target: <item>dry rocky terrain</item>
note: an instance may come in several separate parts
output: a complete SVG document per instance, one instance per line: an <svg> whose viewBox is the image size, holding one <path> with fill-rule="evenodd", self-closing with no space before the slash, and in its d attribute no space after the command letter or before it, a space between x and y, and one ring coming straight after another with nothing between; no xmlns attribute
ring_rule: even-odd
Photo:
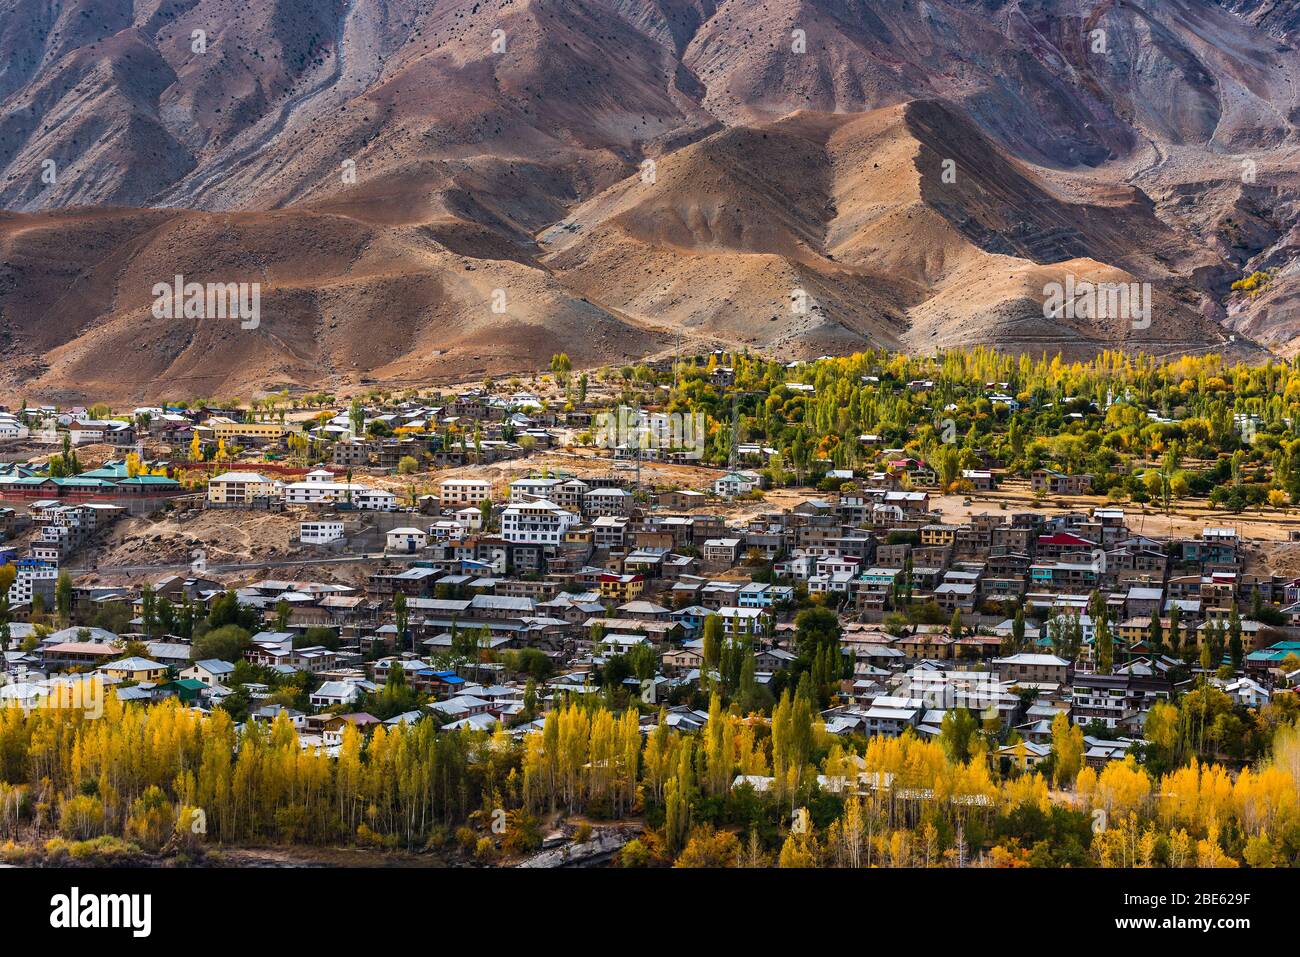
<svg viewBox="0 0 1300 957"><path fill-rule="evenodd" d="M567 351L579 365L618 363L679 348L756 347L795 357L881 345L918 350L973 344L1080 355L1115 345L1159 355L1212 350L1248 357L1297 349L1300 71L1294 4L1257 0L554 0L140 2L129 0L0 0L0 393L61 401L255 394L261 390L442 382L544 367L552 351ZM1043 318L1044 286L1069 274L1087 280L1152 283L1152 321ZM217 318L155 319L153 286L182 274L187 281L260 283L258 326ZM1273 270L1272 282L1254 297L1231 292L1230 282L1255 270Z"/></svg>

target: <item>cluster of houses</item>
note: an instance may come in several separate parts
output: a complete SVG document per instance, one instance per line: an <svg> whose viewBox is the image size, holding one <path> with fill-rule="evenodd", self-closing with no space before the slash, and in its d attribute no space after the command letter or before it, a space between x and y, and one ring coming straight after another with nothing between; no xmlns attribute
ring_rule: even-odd
<svg viewBox="0 0 1300 957"><path fill-rule="evenodd" d="M214 475L208 480L206 502L209 507L232 508L247 508L285 506L344 506L361 511L395 511L399 505L394 493L355 482L339 480L339 476L325 468L309 471L300 481L286 482L276 477L249 470L234 470Z"/></svg>
<svg viewBox="0 0 1300 957"><path fill-rule="evenodd" d="M0 698L26 706L53 692L67 671L94 671L123 700L154 701L171 696L207 709L240 692L250 700L249 721L287 715L309 744L335 748L347 723L366 729L381 722L357 707L401 666L406 682L428 696L424 708L385 721L435 720L447 728L527 727L563 696L593 691L604 666L617 655L653 661L652 674L625 679L643 702L685 702L706 679L703 634L710 617L754 658L755 681L768 685L796 661L794 614L810 597L840 615L847 677L823 719L832 734L938 735L946 712L965 706L1019 733L1020 742L999 756L1026 768L1048 755L1052 720L1060 712L1085 729L1089 763L1120 759L1141 740L1146 713L1199 669L1199 649L1233 622L1249 651L1229 677L1215 660L1208 676L1245 707L1297 692L1300 647L1289 627L1300 623L1300 580L1246 572L1243 543L1234 529L1211 527L1184 539L1155 539L1133 531L1122 508L1058 513L996 511L947 522L930 497L936 474L925 462L885 449L878 473L831 472L826 493L784 510L730 507L762 490L763 476L747 467L730 470L695 489L644 490L622 469L603 475L537 474L499 485L482 476L447 478L431 493L401 504L394 492L351 479L354 468L394 469L408 454L427 466L480 464L553 444L555 426L588 427L587 413L553 413L534 396L469 390L436 407L406 401L376 412L346 413L297 426L159 409L138 409L130 429L167 430L172 439L280 449L292 432L332 443L327 464L308 471L242 467L209 475L204 503L213 509L304 509L298 540L307 546L348 547L360 512L384 550L362 586L268 579L236 588L238 600L261 614L262 626L243 658L277 675L309 674L309 707L301 711L271 702L276 690L233 661L194 660L190 644L173 635L144 635L143 596L137 589L74 584L73 621L89 621L104 602L129 603L134 632L119 635L76 626L49 633L30 624L35 594L50 608L58 569L72 551L124 510L114 499L137 480L117 461L70 481L0 465L0 500L22 500L27 511L0 507L0 535L38 526L27 556L0 552L19 571L9 594L11 625ZM203 610L228 588L197 573L154 581L152 595ZM508 673L499 653L530 648L549 659L529 714L522 675ZM1089 603L1100 592L1116 641L1112 668L1099 668ZM1031 488L1062 497L1086 493L1092 477L1040 469L1031 476ZM708 715L679 703L666 712L675 727L702 728ZM88 442L94 420L56 417L56 426ZM50 428L49 415L12 417L30 436ZM961 475L971 489L992 489L993 473L975 469ZM1176 621L1182 640L1178 649L1154 645L1152 632L1169 633ZM639 440L609 449L614 460L647 452ZM738 457L761 464L775 450L744 445ZM338 637L330 647L309 643L309 633L324 627ZM1271 627L1249 615L1258 606L1270 607ZM664 425L643 417L636 427L653 433Z"/></svg>
<svg viewBox="0 0 1300 957"><path fill-rule="evenodd" d="M683 701L704 677L704 623L716 616L725 641L741 642L755 657L755 681L767 684L796 660L793 612L807 591L841 614L847 677L823 719L833 734L939 734L946 711L964 706L1019 732L1020 743L1000 756L1026 767L1046 756L1056 713L1089 730L1087 759L1094 764L1121 758L1141 738L1146 712L1190 679L1183 661L1235 612L1249 653L1240 672L1206 675L1244 706L1257 707L1275 695L1296 693L1300 643L1249 618L1249 607L1264 603L1288 620L1300 612L1300 581L1245 573L1242 543L1232 529L1207 528L1198 536L1168 541L1134 535L1118 508L1050 516L1032 512L978 515L961 524L943 523L923 491L848 491L729 525L723 515L679 509L680 491L649 500L601 480L552 477L518 479L494 507L490 483L461 478L442 483L437 505L460 530L441 538L432 528L390 531L417 534L399 561L379 564L363 586L268 580L236 589L239 603L259 610L266 624L244 656L253 665L312 676L311 710L288 714L308 742L336 746L342 723L379 723L354 707L398 666L429 703L401 721L431 718L448 727L528 726L521 675L507 673L500 652L534 648L551 662L537 696L539 713L563 695L593 691L599 671L613 657L640 651L654 663L652 676L626 679L645 702ZM192 660L188 644L173 636L111 635L76 627L44 635L34 648L20 648L32 625L12 623L13 646L4 652L12 697L29 698L68 669L94 669L127 701L176 695L200 708L218 705L235 690L236 662ZM177 576L154 583L154 595L203 608L226 591L219 581ZM1117 642L1113 667L1102 674L1093 651L1089 596L1102 594ZM73 616L106 601L130 602L139 626L143 597L128 590L77 586ZM275 689L243 680L254 721L281 713L283 706L258 703ZM1153 617L1167 633L1175 610L1183 637L1181 650L1149 645ZM893 612L933 603L948 624L905 623ZM683 705L668 710L675 726L699 727L708 717ZM336 648L304 644L309 631L323 627L339 636ZM1022 648L1008 652L1016 627L1009 609L1026 609ZM1060 623L1074 627L1080 646L1063 653ZM123 656L126 640L144 641L148 655ZM497 518L499 533L483 530L484 512ZM404 606L401 634L396 609L399 592Z"/></svg>
<svg viewBox="0 0 1300 957"><path fill-rule="evenodd" d="M11 614L21 614L29 610L37 595L47 608L53 607L59 570L67 557L101 531L122 518L128 512L125 506L108 502L86 502L74 503L58 499L39 499L19 507L0 506L0 565L12 565L16 575L7 594ZM20 535L26 535L28 543L23 556L17 546L3 542Z"/></svg>

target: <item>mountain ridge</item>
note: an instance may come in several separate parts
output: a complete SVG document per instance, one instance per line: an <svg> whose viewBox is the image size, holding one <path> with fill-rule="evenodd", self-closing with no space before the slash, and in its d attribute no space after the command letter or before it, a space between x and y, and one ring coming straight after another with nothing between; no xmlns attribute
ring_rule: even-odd
<svg viewBox="0 0 1300 957"><path fill-rule="evenodd" d="M1295 352L1300 310L1294 250L1300 195L1300 56L1292 45L1296 4L1222 0L724 0L550 0L364 4L288 0L59 3L7 0L0 5L0 236L0 337L6 356L3 386L74 398L100 390L257 391L271 386L476 376L542 365L554 350L587 364L630 361L678 343L812 354L873 344L919 349L974 343L1075 355L1115 346L1158 353L1220 349L1248 356ZM264 324L236 340L193 323L154 329L148 288L182 271L199 281L264 281ZM1157 318L1149 329L1044 320L1041 290L1070 270L1153 284ZM1274 271L1263 293L1242 297L1230 283L1260 268ZM206 53L193 52L193 31L205 30Z"/></svg>

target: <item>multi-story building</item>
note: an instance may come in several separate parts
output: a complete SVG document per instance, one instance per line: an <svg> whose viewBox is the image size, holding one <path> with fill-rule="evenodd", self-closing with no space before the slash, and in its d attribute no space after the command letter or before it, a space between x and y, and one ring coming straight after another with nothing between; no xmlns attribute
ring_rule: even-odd
<svg viewBox="0 0 1300 957"><path fill-rule="evenodd" d="M354 509L366 511L394 511L397 507L397 496L392 492L360 486L353 493L351 503Z"/></svg>
<svg viewBox="0 0 1300 957"><path fill-rule="evenodd" d="M1031 488L1036 491L1041 490L1050 494L1063 495L1081 495L1086 494L1091 490L1092 482L1092 475L1088 474L1069 475L1050 469L1036 469L1031 474Z"/></svg>
<svg viewBox="0 0 1300 957"><path fill-rule="evenodd" d="M368 442L355 439L344 439L335 443L332 450L331 461L334 465L344 467L364 466L369 464L371 455L371 448Z"/></svg>
<svg viewBox="0 0 1300 957"><path fill-rule="evenodd" d="M595 519L592 523L595 546L621 550L625 544L629 519L615 516L602 516Z"/></svg>
<svg viewBox="0 0 1300 957"><path fill-rule="evenodd" d="M1087 593L1095 589L1099 580L1098 567L1089 563L1057 561L1053 562L1036 563L1030 567L1030 587L1038 589L1047 589L1078 593Z"/></svg>
<svg viewBox="0 0 1300 957"><path fill-rule="evenodd" d="M709 564L730 566L738 559L741 542L740 538L716 538L705 541L702 550L703 560Z"/></svg>
<svg viewBox="0 0 1300 957"><path fill-rule="evenodd" d="M456 510L468 506L477 506L491 497L492 487L490 481L477 479L447 479L440 483L440 504L443 510Z"/></svg>
<svg viewBox="0 0 1300 957"><path fill-rule="evenodd" d="M936 523L923 526L919 531L921 544L925 546L949 546L955 543L958 532L957 526Z"/></svg>
<svg viewBox="0 0 1300 957"><path fill-rule="evenodd" d="M1200 564L1205 571L1205 566L1215 565L1230 568L1237 567L1240 559L1240 540L1235 530L1230 528L1205 528L1198 538L1183 540L1175 543L1175 555L1182 564Z"/></svg>
<svg viewBox="0 0 1300 957"><path fill-rule="evenodd" d="M583 506L584 499L590 488L589 484L577 479L569 479L559 483L552 488L549 495L543 495L542 497L569 511L580 513Z"/></svg>
<svg viewBox="0 0 1300 957"><path fill-rule="evenodd" d="M300 523L299 539L303 544L316 545L323 545L341 540L344 536L344 523L339 521L314 521Z"/></svg>
<svg viewBox="0 0 1300 957"><path fill-rule="evenodd" d="M335 482L333 474L325 470L317 470L308 473L303 481L290 483L283 486L284 504L300 506L341 504L355 501L359 494L371 491L368 487L357 483Z"/></svg>
<svg viewBox="0 0 1300 957"><path fill-rule="evenodd" d="M251 504L255 499L277 497L280 486L279 482L255 472L243 471L233 471L209 478L207 499L210 504L220 506L241 506Z"/></svg>
<svg viewBox="0 0 1300 957"><path fill-rule="evenodd" d="M1000 679L1004 681L1031 684L1037 682L1061 685L1068 684L1072 668L1070 660L1050 654L1022 653L1002 658L995 658L992 663Z"/></svg>
<svg viewBox="0 0 1300 957"><path fill-rule="evenodd" d="M39 593L48 605L53 600L58 574L58 565L35 559L25 559L13 562L16 570L16 577L9 590L8 596L11 606L29 603Z"/></svg>
<svg viewBox="0 0 1300 957"><path fill-rule="evenodd" d="M286 426L275 423L246 423L212 422L210 426L212 430L214 440L224 440L228 443L233 441L243 444L275 442L292 431Z"/></svg>
<svg viewBox="0 0 1300 957"><path fill-rule="evenodd" d="M712 487L715 494L724 498L733 498L739 495L747 494L758 488L760 484L760 479L755 473L747 472L733 472L725 475L714 482Z"/></svg>
<svg viewBox="0 0 1300 957"><path fill-rule="evenodd" d="M551 478L524 478L510 482L509 503L514 504L520 504L539 501L551 502L551 494L562 484L564 480Z"/></svg>
<svg viewBox="0 0 1300 957"><path fill-rule="evenodd" d="M868 608L883 608L889 601L894 591L896 582L902 573L902 569L874 567L869 569L860 576L857 583L857 601L860 606Z"/></svg>
<svg viewBox="0 0 1300 957"><path fill-rule="evenodd" d="M643 576L634 574L619 574L607 573L599 576L598 581L599 592L602 598L621 601L632 601L641 595L644 589L645 583Z"/></svg>
<svg viewBox="0 0 1300 957"><path fill-rule="evenodd" d="M737 595L737 601L738 607L747 608L769 608L775 605L794 600L794 590L792 586L770 584L758 582L751 582L741 588Z"/></svg>
<svg viewBox="0 0 1300 957"><path fill-rule="evenodd" d="M1149 710L1157 700L1168 700L1172 692L1171 683L1166 679L1128 674L1111 675L1093 674L1076 674L1073 679L1071 709L1071 718L1076 725L1085 726L1097 719L1109 728L1126 728L1139 729L1142 713Z"/></svg>
<svg viewBox="0 0 1300 957"><path fill-rule="evenodd" d="M626 489L608 487L591 489L584 495L581 505L582 509L588 517L613 516L625 516L630 515L633 497Z"/></svg>
<svg viewBox="0 0 1300 957"><path fill-rule="evenodd" d="M545 499L511 505L503 511L501 519L501 535L507 542L537 544L545 546L557 546L562 542L565 531L578 522L578 516Z"/></svg>
<svg viewBox="0 0 1300 957"><path fill-rule="evenodd" d="M762 635L766 626L767 613L759 608L722 607L716 612L722 621L724 634L730 638L755 637Z"/></svg>

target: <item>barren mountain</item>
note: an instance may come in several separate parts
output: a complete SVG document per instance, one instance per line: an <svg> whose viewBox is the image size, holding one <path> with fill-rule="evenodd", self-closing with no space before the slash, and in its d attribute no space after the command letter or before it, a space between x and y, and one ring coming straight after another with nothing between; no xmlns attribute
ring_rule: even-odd
<svg viewBox="0 0 1300 957"><path fill-rule="evenodd" d="M1258 355L1253 340L1290 355L1300 327L1300 284L1294 267L1300 190L1298 0L319 0L0 0L0 206L0 386L59 397L249 393L274 386L441 379L540 367L561 348L582 363L617 361L691 345L744 345L806 356L881 343L922 350L971 343L1082 354L1115 344L1159 354L1216 348ZM1045 289L1071 275L1080 281L1151 283L1152 322L1043 316ZM189 283L261 283L261 321L154 318L154 286L180 275ZM1231 282L1258 269L1273 271L1261 293L1232 293Z"/></svg>

